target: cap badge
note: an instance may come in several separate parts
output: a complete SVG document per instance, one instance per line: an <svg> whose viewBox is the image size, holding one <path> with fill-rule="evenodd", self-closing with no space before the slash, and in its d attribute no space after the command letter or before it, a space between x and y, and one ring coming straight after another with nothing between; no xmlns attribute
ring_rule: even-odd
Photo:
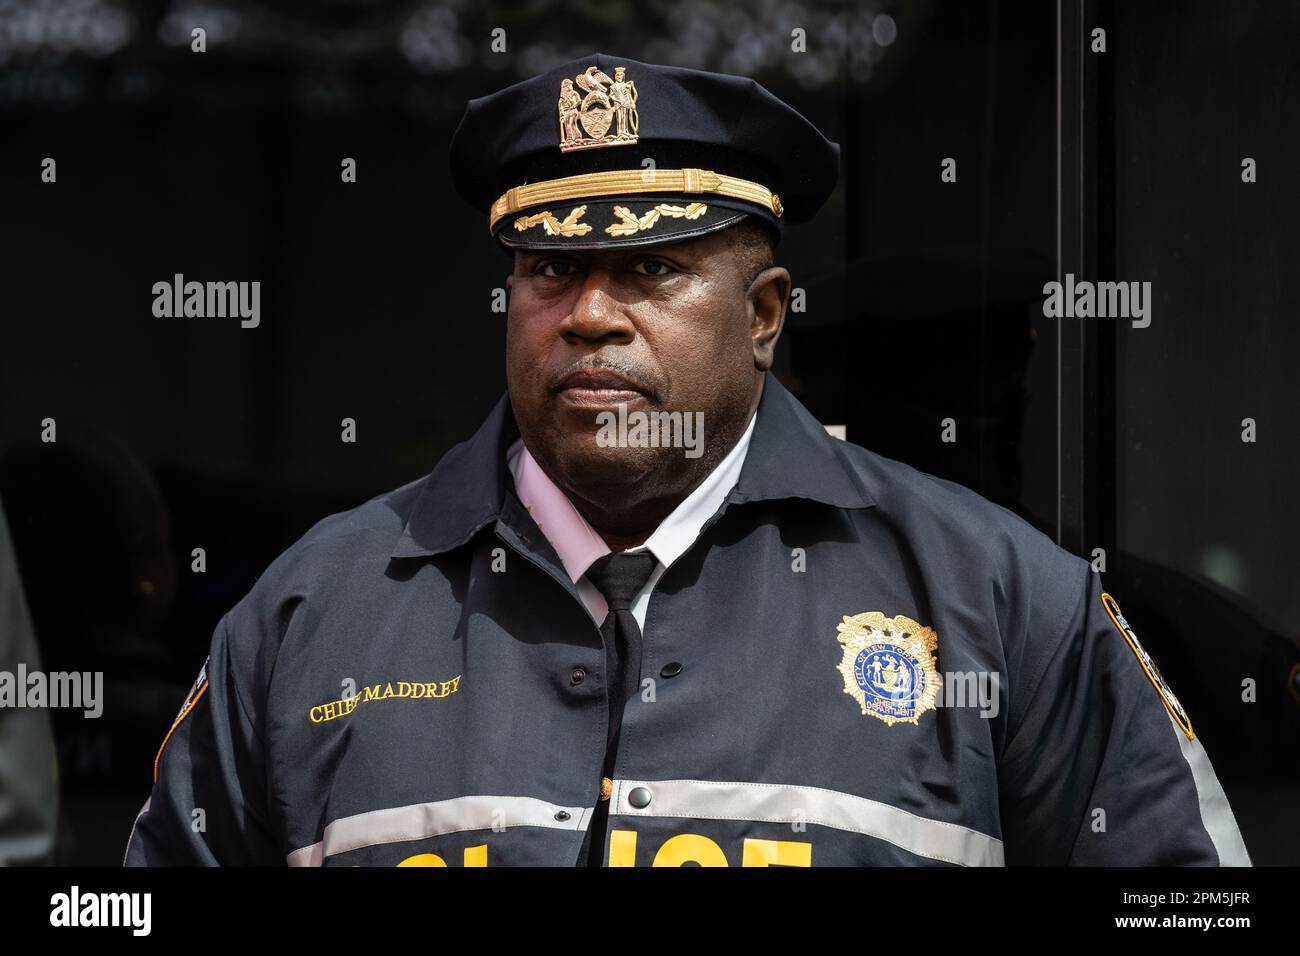
<svg viewBox="0 0 1300 956"><path fill-rule="evenodd" d="M616 67L613 79L593 65L573 80L563 79L558 102L560 130L560 149L564 152L597 147L633 144L637 142L638 118L636 106L637 92L633 81L625 80L625 67ZM574 86L575 81L585 94L581 96Z"/></svg>
<svg viewBox="0 0 1300 956"><path fill-rule="evenodd" d="M684 206L660 203L638 217L625 206L617 205L613 207L613 211L620 221L606 227L605 232L613 236L627 236L652 227L658 222L661 216L694 220L705 214L708 208L706 204L694 202Z"/></svg>
<svg viewBox="0 0 1300 956"><path fill-rule="evenodd" d="M525 231L541 222L547 236L564 235L562 236L584 235L591 230L592 225L578 221L586 214L587 207L585 204L576 207L570 211L562 222L547 209L535 214L516 218L514 224L516 231Z"/></svg>
<svg viewBox="0 0 1300 956"><path fill-rule="evenodd" d="M937 646L937 633L902 615L889 619L877 610L844 617L837 627L838 640L843 647L843 656L838 668L843 678L845 692L857 701L864 715L871 715L890 725L902 722L917 724L920 715L935 708L939 685L939 677L933 652Z"/></svg>

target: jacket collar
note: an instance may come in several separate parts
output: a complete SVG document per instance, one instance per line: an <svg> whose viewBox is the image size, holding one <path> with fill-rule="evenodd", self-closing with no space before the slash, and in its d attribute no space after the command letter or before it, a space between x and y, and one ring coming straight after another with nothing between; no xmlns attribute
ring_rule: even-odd
<svg viewBox="0 0 1300 956"><path fill-rule="evenodd" d="M839 441L831 436L770 372L766 375L754 430L739 481L726 500L731 503L799 498L820 502L837 508L867 508L875 504L844 458ZM391 556L397 558L437 555L466 543L484 527L500 518L507 502L507 449L520 436L507 395L503 395L478 431L469 440L451 448L426 479Z"/></svg>
<svg viewBox="0 0 1300 956"><path fill-rule="evenodd" d="M485 421L471 438L448 451L425 480L402 534L390 556L397 558L425 556L441 553L464 544L489 523L498 519L506 502L506 451L519 434L507 393L503 394Z"/></svg>
<svg viewBox="0 0 1300 956"><path fill-rule="evenodd" d="M746 460L738 483L728 500L734 502L803 498L839 508L865 508L873 506L874 502L851 468L843 453L843 442L830 436L825 429L772 374L767 372L757 414L757 421Z"/></svg>

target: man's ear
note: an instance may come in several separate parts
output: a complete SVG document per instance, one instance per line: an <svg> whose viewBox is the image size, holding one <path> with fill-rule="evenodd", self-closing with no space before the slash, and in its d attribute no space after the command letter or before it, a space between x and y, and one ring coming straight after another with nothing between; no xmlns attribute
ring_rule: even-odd
<svg viewBox="0 0 1300 956"><path fill-rule="evenodd" d="M761 371L768 371L773 365L775 348L783 327L791 289L791 277L784 267L772 266L759 273L750 284L747 294L755 367Z"/></svg>

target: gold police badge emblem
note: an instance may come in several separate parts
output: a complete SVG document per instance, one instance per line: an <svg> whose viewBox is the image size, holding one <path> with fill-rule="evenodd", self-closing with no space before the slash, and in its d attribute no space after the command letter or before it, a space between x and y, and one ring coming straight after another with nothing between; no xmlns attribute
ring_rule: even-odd
<svg viewBox="0 0 1300 956"><path fill-rule="evenodd" d="M837 638L843 647L843 656L838 668L844 680L845 692L857 701L864 715L872 715L890 725L903 722L917 724L921 715L936 708L939 680L934 653L937 647L937 633L904 616L886 617L882 612L872 611L845 617L837 627Z"/></svg>
<svg viewBox="0 0 1300 956"><path fill-rule="evenodd" d="M625 67L616 67L613 79L594 65L573 79L562 80L558 104L560 132L560 149L564 152L599 147L635 144L638 138L637 93L634 82L625 78ZM574 89L575 82L585 95Z"/></svg>

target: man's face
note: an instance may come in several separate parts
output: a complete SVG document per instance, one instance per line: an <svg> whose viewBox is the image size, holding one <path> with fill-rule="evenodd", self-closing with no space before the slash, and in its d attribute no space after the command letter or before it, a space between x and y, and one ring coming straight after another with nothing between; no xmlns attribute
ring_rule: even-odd
<svg viewBox="0 0 1300 956"><path fill-rule="evenodd" d="M516 251L513 274L508 281L507 379L511 401L524 441L550 477L566 491L596 502L619 490L637 500L673 495L673 485L721 459L743 430L757 401L763 370L769 367L788 295L789 279L784 269L767 269L752 284L725 231L658 247L565 252ZM631 412L703 412L704 455L690 460L681 447L605 447L597 440L600 412L618 412L620 403Z"/></svg>

